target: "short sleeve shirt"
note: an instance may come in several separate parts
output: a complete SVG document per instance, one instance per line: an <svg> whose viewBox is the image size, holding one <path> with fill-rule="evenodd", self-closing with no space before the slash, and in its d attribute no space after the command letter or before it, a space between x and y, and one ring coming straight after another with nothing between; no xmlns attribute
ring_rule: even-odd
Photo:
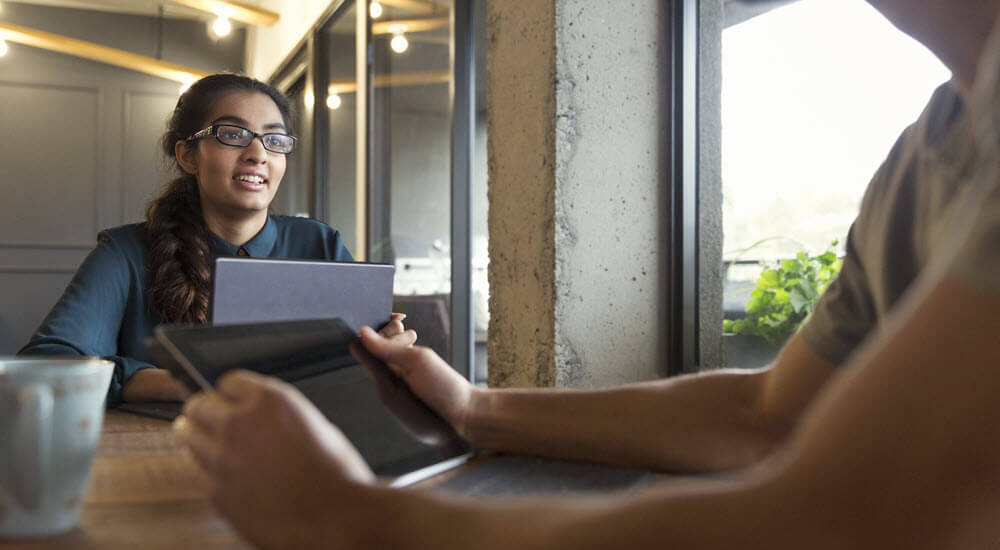
<svg viewBox="0 0 1000 550"><path fill-rule="evenodd" d="M817 304L815 309L800 331L802 339L817 355L834 365L840 365L880 323L948 240L970 196L971 183L967 161L973 140L971 118L959 92L949 83L938 87L918 121L904 131L866 189L858 216L850 228L842 271Z"/></svg>
<svg viewBox="0 0 1000 550"><path fill-rule="evenodd" d="M966 283L989 291L1000 292L1000 28L994 30L981 56L974 86L970 94L969 115L973 143L964 162L970 183L970 189L956 217L953 229L935 261L935 269Z"/></svg>

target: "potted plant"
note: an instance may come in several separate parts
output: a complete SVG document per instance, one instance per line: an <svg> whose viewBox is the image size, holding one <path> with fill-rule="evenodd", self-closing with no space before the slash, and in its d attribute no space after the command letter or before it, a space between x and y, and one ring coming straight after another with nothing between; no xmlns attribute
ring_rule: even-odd
<svg viewBox="0 0 1000 550"><path fill-rule="evenodd" d="M723 321L724 343L724 359L727 365L753 368L765 365L773 360L781 346L799 327L812 311L819 298L840 271L843 262L830 250L812 257L805 252L799 252L794 259L785 260L766 266L756 281L756 285L745 308L746 318ZM836 246L839 242L833 241L831 248Z"/></svg>

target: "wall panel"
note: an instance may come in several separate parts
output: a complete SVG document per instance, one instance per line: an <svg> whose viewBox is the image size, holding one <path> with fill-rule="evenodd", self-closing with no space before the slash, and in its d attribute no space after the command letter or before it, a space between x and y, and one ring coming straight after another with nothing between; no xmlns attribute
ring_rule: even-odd
<svg viewBox="0 0 1000 550"><path fill-rule="evenodd" d="M0 166L5 167L2 183L5 200L0 203L0 246L9 242L78 244L90 240L85 235L94 235L98 228L100 201L98 170L100 163L100 91L96 88L0 82L0 104L4 105L4 125L15 139L7 139L0 151Z"/></svg>
<svg viewBox="0 0 1000 550"><path fill-rule="evenodd" d="M163 186L173 175L159 146L159 140L166 127L166 121L177 100L176 94L151 93L142 91L126 90L123 96L122 184L121 191L122 220L126 223L142 221L147 203L158 195Z"/></svg>

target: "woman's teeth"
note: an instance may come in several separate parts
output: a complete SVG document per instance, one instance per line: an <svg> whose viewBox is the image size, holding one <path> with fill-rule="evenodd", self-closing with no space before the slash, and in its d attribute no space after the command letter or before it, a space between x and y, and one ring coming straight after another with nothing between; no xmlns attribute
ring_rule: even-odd
<svg viewBox="0 0 1000 550"><path fill-rule="evenodd" d="M254 184L261 184L265 181L262 177L258 176L245 175L235 176L235 179L242 181L248 182Z"/></svg>

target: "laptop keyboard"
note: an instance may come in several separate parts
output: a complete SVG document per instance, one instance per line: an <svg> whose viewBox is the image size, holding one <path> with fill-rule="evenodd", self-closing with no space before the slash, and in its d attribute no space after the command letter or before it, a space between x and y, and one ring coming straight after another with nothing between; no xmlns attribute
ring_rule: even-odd
<svg viewBox="0 0 1000 550"><path fill-rule="evenodd" d="M636 488L650 481L653 474L647 470L582 463L560 461L526 456L498 455L441 483L437 487L469 495L507 495L552 494L579 492L604 492L626 490Z"/></svg>

